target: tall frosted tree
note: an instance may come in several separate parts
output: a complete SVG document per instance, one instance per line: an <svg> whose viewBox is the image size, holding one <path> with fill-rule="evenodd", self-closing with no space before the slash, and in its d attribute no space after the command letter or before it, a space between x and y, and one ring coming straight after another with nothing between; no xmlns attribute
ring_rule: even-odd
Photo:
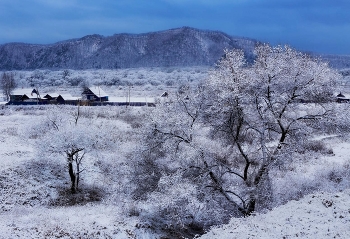
<svg viewBox="0 0 350 239"><path fill-rule="evenodd" d="M256 210L257 204L261 204L263 195L271 192L271 188L268 184L269 172L277 163L287 159L306 140L315 132L323 132L328 118L334 117L333 110L335 83L340 76L325 63L285 46L272 47L268 45L261 45L255 48L256 59L252 65L246 64L243 51L237 50L226 51L224 56L210 73L207 80L195 90L169 98L159 105L152 114L150 122L147 127L147 146L154 161L163 172L164 177L160 177L160 181L167 179L171 185L170 175L181 175L187 184L189 179L196 187L198 195L192 197L212 205L216 202L229 214L235 211L239 215L247 216Z"/></svg>
<svg viewBox="0 0 350 239"><path fill-rule="evenodd" d="M226 53L225 57L220 61L217 68L213 70L207 83L209 95L208 100L210 106L206 111L208 122L212 128L214 138L232 148L232 154L228 156L225 162L222 166L226 169L223 174L211 169L217 191L223 193L228 200L234 202L236 198L240 203L236 205L241 212L246 215L254 211L260 192L263 187L263 179L267 177L270 167L277 161L283 159L286 150L290 150L293 144L296 148L302 138L307 138L318 126L319 122L333 115L331 104L333 97L335 82L339 75L326 64L305 54L296 51L287 46L272 47L268 45L262 45L255 48L256 59L253 65L245 67L243 56L242 52L235 50ZM244 182L243 186L244 190L240 194L232 193L237 191L230 184L230 180L225 180L225 173L239 178Z"/></svg>

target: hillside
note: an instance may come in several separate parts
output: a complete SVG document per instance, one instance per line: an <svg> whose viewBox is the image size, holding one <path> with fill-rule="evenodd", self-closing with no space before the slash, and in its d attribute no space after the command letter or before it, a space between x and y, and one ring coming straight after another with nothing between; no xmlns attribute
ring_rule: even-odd
<svg viewBox="0 0 350 239"><path fill-rule="evenodd" d="M90 35L77 39L68 40L48 45L40 45L20 43L11 43L0 45L0 70L19 70L42 69L109 69L143 67L194 66L213 65L223 54L224 48L236 48L244 50L248 60L253 58L252 53L257 41L250 39L230 36L222 32L214 31L207 31L186 27L176 29L142 34L118 34L106 37L99 35Z"/></svg>
<svg viewBox="0 0 350 239"><path fill-rule="evenodd" d="M300 201L291 201L284 205L276 208L266 214L262 214L244 219L233 218L228 225L224 225L213 229L209 232L199 238L218 238L222 239L229 238L350 238L350 191L346 190L339 193L319 193L308 195Z"/></svg>

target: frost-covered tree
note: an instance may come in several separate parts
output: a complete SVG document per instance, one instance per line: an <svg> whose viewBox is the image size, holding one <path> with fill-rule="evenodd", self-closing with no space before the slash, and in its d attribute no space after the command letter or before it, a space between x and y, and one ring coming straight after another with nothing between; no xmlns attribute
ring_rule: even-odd
<svg viewBox="0 0 350 239"><path fill-rule="evenodd" d="M2 73L0 80L0 88L3 94L6 98L6 101L8 101L10 100L10 96L13 91L17 86L17 84L14 78L14 74L12 72L8 73L4 72L5 73Z"/></svg>
<svg viewBox="0 0 350 239"><path fill-rule="evenodd" d="M322 123L334 115L332 111L334 83L340 76L325 63L285 46L272 47L268 45L260 45L255 49L256 59L252 65L247 65L244 60L244 53L239 50L226 51L224 56L210 73L207 81L197 89L172 97L160 103L151 116L151 120L146 132L148 153L147 158L151 157L165 177L169 179L169 175L182 173L184 180L190 180L196 185L197 191L196 198L201 198L202 202L217 202L217 207L221 207L229 215L249 215L256 210L258 204L264 204L264 195L271 193L269 182L269 172L277 163L288 159L309 136L328 124ZM211 223L221 219L217 217Z"/></svg>
<svg viewBox="0 0 350 239"><path fill-rule="evenodd" d="M214 189L222 194L237 207L243 214L248 215L255 210L257 201L264 188L264 181L268 176L268 171L276 161L282 160L293 146L298 147L298 142L307 137L317 128L319 122L333 115L331 104L334 91L334 84L339 75L326 64L288 47L271 47L267 45L261 45L256 48L256 60L252 66L244 67L245 63L242 52L234 50L226 53L216 69L212 71L207 84L209 94L207 98L210 106L206 111L206 118L212 127L214 138L221 141L221 143L230 147L232 152L226 156L218 171L211 170ZM230 183L225 184L226 175L231 175L239 178L243 182L243 192L238 193Z"/></svg>
<svg viewBox="0 0 350 239"><path fill-rule="evenodd" d="M71 183L71 190L74 194L79 188L79 183L81 179L81 174L86 168L82 166L87 154L90 154L108 149L110 150L116 147L116 139L114 134L115 130L115 125L106 123L102 120L95 122L90 116L85 118L79 106L71 110L60 108L53 108L43 122L40 122L40 126L36 126L38 133L40 134L37 146L39 155L43 157L59 158L62 157L66 158L67 167Z"/></svg>

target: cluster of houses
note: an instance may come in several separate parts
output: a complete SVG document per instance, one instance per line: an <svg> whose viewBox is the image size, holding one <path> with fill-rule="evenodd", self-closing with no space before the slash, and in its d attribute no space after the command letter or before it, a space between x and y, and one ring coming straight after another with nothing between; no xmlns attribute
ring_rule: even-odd
<svg viewBox="0 0 350 239"><path fill-rule="evenodd" d="M69 94L46 93L41 95L38 89L18 89L13 92L10 96L10 100L6 105L40 105L57 104L76 105L97 106L106 105L129 106L155 106L154 99L145 97L130 97L130 94L126 97L109 97L100 87L96 86L97 87L85 87L80 97L74 97Z"/></svg>
<svg viewBox="0 0 350 239"><path fill-rule="evenodd" d="M127 97L109 97L101 88L97 86L84 88L81 97L74 97L69 94L45 93L42 97L37 89L29 90L31 89L18 89L13 92L10 96L10 100L6 105L34 105L57 104L75 105L98 106L105 105L128 106L155 106L155 102L154 98L140 97L130 97L130 93ZM336 96L336 102L341 103L350 103L350 96L347 96L341 93ZM168 97L168 93L164 92L160 97Z"/></svg>

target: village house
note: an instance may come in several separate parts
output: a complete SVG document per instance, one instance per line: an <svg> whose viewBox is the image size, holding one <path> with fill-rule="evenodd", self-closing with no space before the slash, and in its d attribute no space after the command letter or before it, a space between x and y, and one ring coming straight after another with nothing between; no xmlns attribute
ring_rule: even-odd
<svg viewBox="0 0 350 239"><path fill-rule="evenodd" d="M336 97L337 97L337 98L336 102L339 103L346 103L350 102L350 98L347 96L346 96L340 92Z"/></svg>
<svg viewBox="0 0 350 239"><path fill-rule="evenodd" d="M83 90L82 95L82 100L95 101L99 102L103 102L108 101L108 95L98 86L94 86L92 87L87 87Z"/></svg>
<svg viewBox="0 0 350 239"><path fill-rule="evenodd" d="M131 97L130 93L125 97L109 97L99 86L93 87L85 88L82 93L82 97L74 97L69 94L47 93L42 93L43 97L41 97L37 89L23 89L15 90L13 94L10 95L10 101L6 104L11 105L40 105L57 104L74 105L97 106L105 105L122 106L146 106L155 107L155 99L148 97Z"/></svg>

